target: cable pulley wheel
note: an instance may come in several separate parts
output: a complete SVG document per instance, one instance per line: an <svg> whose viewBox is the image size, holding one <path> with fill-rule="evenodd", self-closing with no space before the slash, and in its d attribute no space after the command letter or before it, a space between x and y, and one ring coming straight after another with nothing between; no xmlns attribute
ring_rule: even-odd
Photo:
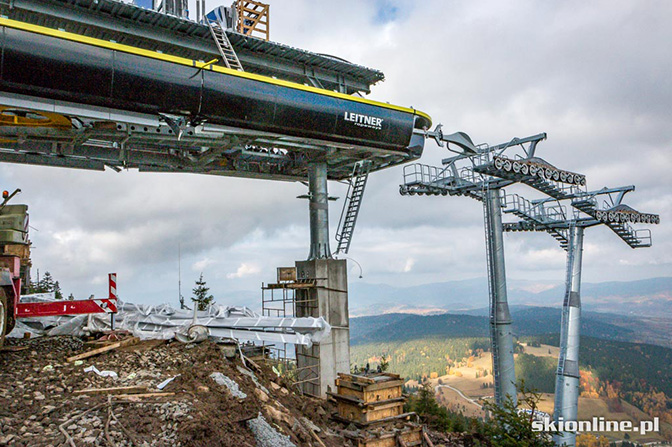
<svg viewBox="0 0 672 447"><path fill-rule="evenodd" d="M501 158L497 157L494 160L494 165L497 170L501 170L502 169L504 165L504 161Z"/></svg>

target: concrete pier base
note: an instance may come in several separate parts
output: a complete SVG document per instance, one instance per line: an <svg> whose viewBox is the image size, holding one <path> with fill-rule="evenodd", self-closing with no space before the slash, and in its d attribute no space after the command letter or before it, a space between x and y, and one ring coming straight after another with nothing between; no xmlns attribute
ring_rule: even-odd
<svg viewBox="0 0 672 447"><path fill-rule="evenodd" d="M297 280L315 280L315 286L296 290L296 317L323 317L332 326L330 335L310 348L296 346L297 376L300 388L304 393L318 397L326 398L326 391L333 390L337 373L350 373L350 350L347 275L347 265L345 260L331 259L314 259L296 262Z"/></svg>

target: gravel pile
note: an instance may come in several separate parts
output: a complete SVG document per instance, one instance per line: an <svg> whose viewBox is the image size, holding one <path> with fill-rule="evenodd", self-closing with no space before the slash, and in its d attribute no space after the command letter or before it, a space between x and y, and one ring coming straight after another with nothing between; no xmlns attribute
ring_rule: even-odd
<svg viewBox="0 0 672 447"><path fill-rule="evenodd" d="M256 439L257 447L295 447L297 446L290 441L290 437L278 433L273 427L269 425L264 416L260 413L258 417L248 421L248 424Z"/></svg>

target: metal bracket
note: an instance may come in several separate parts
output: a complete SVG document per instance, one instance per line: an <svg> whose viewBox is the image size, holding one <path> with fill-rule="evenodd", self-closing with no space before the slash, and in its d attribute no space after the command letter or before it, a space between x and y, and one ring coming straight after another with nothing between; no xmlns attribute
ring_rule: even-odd
<svg viewBox="0 0 672 447"><path fill-rule="evenodd" d="M178 142L182 138L183 133L186 128L188 123L186 118L182 116L159 113L160 119L165 122L173 131L177 137Z"/></svg>
<svg viewBox="0 0 672 447"><path fill-rule="evenodd" d="M433 131L416 129L414 133L422 135L426 138L433 138L439 147L444 147L444 141L448 149L451 150L448 144L451 143L460 147L463 151L453 151L461 154L474 155L478 152L478 150L469 136L469 135L463 132L458 132L448 135L444 135L442 128L442 124L438 124Z"/></svg>

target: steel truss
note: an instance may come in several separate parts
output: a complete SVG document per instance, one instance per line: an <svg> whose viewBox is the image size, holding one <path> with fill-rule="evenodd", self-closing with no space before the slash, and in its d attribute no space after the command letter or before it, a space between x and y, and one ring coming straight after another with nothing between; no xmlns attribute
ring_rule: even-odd
<svg viewBox="0 0 672 447"><path fill-rule="evenodd" d="M0 92L0 103L8 107L23 110L48 110L54 114L69 117L73 126L18 126L4 125L0 127L0 162L76 168L101 171L108 168L118 171L125 169L136 169L146 172L178 172L291 181L304 180L308 177L308 164L315 160L326 161L330 180L349 179L358 161L368 160L371 172L417 159L417 154L367 148L318 140L209 124L192 125L179 116L141 114L71 103Z"/></svg>
<svg viewBox="0 0 672 447"><path fill-rule="evenodd" d="M508 142L492 146L485 144L474 146L469 137L460 133L444 137L440 125L433 131L424 133L427 138L434 138L440 146L446 143L449 150L453 150L457 155L444 159L442 168L415 163L404 168L404 183L399 187L402 195L423 195L466 196L484 203L484 219L489 287L491 345L496 402L501 405L507 397L517 404L517 392L514 366L513 339L507 295L503 238L502 209L505 205L503 188L514 183L522 182L558 197L563 197L581 190L581 174L572 173L572 180L579 179L578 183L566 185L567 175L562 175L549 163L535 157L536 146L547 137L545 133L523 138L515 138ZM529 175L531 165L549 168L549 176L538 177ZM512 163L500 161L512 159L518 160L514 172Z"/></svg>
<svg viewBox="0 0 672 447"><path fill-rule="evenodd" d="M515 375L508 370L513 368L512 337L509 331L511 321L506 296L502 231L546 231L568 252L566 290L563 308L561 335L561 346L556 385L556 419L576 420L578 401L578 359L580 316L580 282L583 236L584 228L604 224L632 248L647 247L651 245L650 229L636 230L628 223L659 223L659 215L641 213L622 203L625 194L635 189L633 185L587 192L585 175L560 169L536 156L537 144L547 138L543 133L493 146L483 144L476 146L465 145L465 141L472 142L468 137L457 140L457 155L443 160L443 168L415 163L404 168L404 183L399 187L402 195L466 196L485 203L484 209L490 302L491 337L496 401L500 404L507 394L515 396ZM503 187L522 182L549 197L538 200L529 200L517 194L505 194ZM441 147L446 140L439 127L433 132L427 132L425 136L435 139ZM555 441L574 446L575 435L564 432ZM501 224L501 210L520 218L517 222Z"/></svg>
<svg viewBox="0 0 672 447"><path fill-rule="evenodd" d="M651 234L649 229L635 230L625 222L650 223L660 223L659 215L641 213L622 203L625 194L634 190L634 185L615 188L605 188L595 191L579 193L569 198L571 206L570 210L558 200L550 198L530 201L516 194L506 196L506 212L516 216L521 220L517 222L504 224L503 231L546 231L559 241L561 247L567 251L566 286L561 323L560 350L556 375L555 411L554 416L555 420L576 421L578 413L579 381L579 351L581 307L580 290L584 228L600 225L606 225L627 244L632 248L651 247ZM558 446L574 446L576 442L576 434L571 432L560 432L553 438Z"/></svg>

